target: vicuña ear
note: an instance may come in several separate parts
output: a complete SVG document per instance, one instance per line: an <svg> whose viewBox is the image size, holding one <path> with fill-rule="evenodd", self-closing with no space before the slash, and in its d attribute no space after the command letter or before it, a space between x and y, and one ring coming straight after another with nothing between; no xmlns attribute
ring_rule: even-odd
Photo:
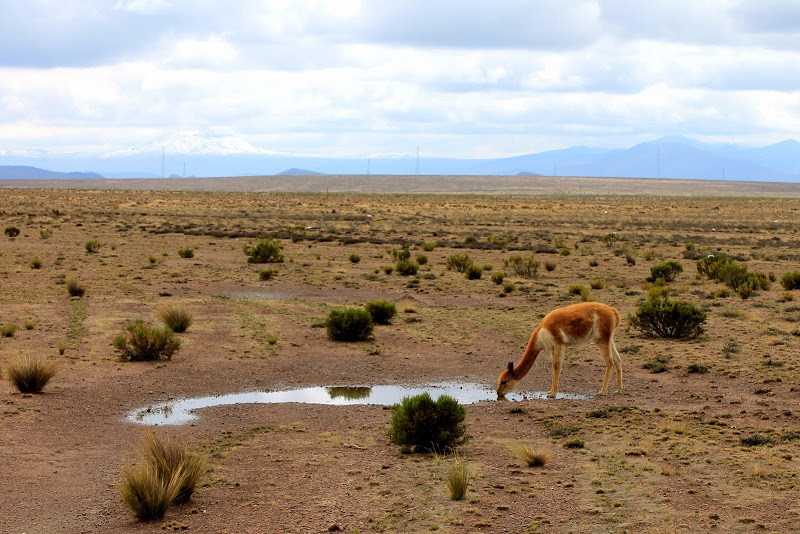
<svg viewBox="0 0 800 534"><path fill-rule="evenodd" d="M508 370L511 376L514 376L513 363L514 362L509 362L508 365Z"/></svg>

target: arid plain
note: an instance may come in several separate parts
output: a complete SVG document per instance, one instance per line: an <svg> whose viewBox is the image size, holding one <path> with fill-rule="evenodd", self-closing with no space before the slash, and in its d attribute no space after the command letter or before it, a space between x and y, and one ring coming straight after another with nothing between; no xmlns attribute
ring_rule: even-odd
<svg viewBox="0 0 800 534"><path fill-rule="evenodd" d="M800 291L786 291L778 281L784 273L800 268L800 185L506 177L505 183L466 179L284 177L242 180L226 192L225 180L58 183L0 183L0 224L20 228L18 237L0 236L0 326L17 325L13 335L0 339L0 527L3 532L322 532L339 529L344 532L797 532L800 526ZM385 435L392 411L373 405L259 404L204 408L190 424L156 428L206 455L212 468L189 503L171 508L163 521L137 523L114 490L123 465L135 459L144 428L124 418L133 409L177 398L312 386L414 385L459 380L493 387L507 361L519 359L534 326L549 310L582 300L568 289L579 284L591 288L587 297L619 308L624 321L616 336L625 372L623 393L597 396L605 367L594 346L567 350L559 390L588 396L584 399L488 401L467 406L468 443L457 450L473 475L465 501L451 501L444 478L453 456L402 453ZM692 341L643 337L626 319L648 295L651 265L678 260L685 270L667 287L671 298L688 300L708 312L704 335ZM170 362L119 362L111 341L136 319L158 325L156 311L165 304L180 305L195 316ZM329 342L321 325L330 310L377 299L394 301L399 311L390 325L376 327L370 342ZM722 252L777 281L746 299L697 274L697 257ZM20 355L42 356L58 364L58 372L41 395L19 394L6 379L9 361ZM242 248L263 236L281 240L283 263L250 265ZM509 290L490 279L514 253L543 262L535 279L506 274ZM415 276L387 273L392 251L405 245L427 258ZM548 390L551 361L541 356L518 389L531 393ZM486 271L475 281L444 267L453 254L466 254ZM548 450L553 459L544 467L528 467L513 452L519 443ZM83 298L70 298L64 284L73 278L87 288ZM259 269L277 269L272 280L260 280ZM96 239L102 246L89 254L84 243ZM178 249L192 249L194 257L180 257ZM581 439L582 449L564 446Z"/></svg>

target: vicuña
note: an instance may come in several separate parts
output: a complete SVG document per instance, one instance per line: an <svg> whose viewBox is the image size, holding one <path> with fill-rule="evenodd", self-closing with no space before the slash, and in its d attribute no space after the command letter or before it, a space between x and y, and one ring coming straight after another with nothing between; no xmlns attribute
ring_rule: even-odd
<svg viewBox="0 0 800 534"><path fill-rule="evenodd" d="M530 370L539 353L543 351L551 357L553 369L552 385L547 397L555 397L558 390L559 377L562 365L562 354L565 346L576 346L592 343L598 346L606 364L606 370L600 394L606 393L613 366L616 370L617 380L617 393L622 390L622 372L620 356L614 344L613 335L621 321L619 311L607 305L594 302L588 302L568 306L554 310L547 314L533 332L522 358L516 366L511 361L498 379L497 395L501 397L508 393Z"/></svg>

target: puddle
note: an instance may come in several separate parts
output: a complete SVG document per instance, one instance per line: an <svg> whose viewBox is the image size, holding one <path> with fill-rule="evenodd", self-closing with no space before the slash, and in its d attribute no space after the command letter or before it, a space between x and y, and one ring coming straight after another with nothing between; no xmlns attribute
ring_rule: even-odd
<svg viewBox="0 0 800 534"><path fill-rule="evenodd" d="M444 394L451 396L463 404L472 404L484 401L497 401L495 389L486 384L447 382L427 386L407 387L389 385L352 387L348 386L312 387L281 391L260 391L201 397L178 399L134 410L127 415L127 420L133 423L144 425L178 425L187 423L198 418L197 410L209 407L240 404L295 403L337 405L393 405L405 397L427 392L435 399ZM507 395L507 400L546 399L546 392L515 392ZM585 399L589 396L569 393L558 393L557 398L564 399Z"/></svg>

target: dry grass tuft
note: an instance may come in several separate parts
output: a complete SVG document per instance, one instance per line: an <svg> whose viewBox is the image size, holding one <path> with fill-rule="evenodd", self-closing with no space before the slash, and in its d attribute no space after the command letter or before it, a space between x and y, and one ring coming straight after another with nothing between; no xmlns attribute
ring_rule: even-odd
<svg viewBox="0 0 800 534"><path fill-rule="evenodd" d="M451 499L456 500L463 500L465 497L471 476L466 463L462 460L455 460L448 470L447 477L447 486L450 492Z"/></svg>
<svg viewBox="0 0 800 534"><path fill-rule="evenodd" d="M540 447L530 447L521 443L514 448L514 451L518 458L531 467L541 467L549 463L552 459L552 455L550 451Z"/></svg>
<svg viewBox="0 0 800 534"><path fill-rule="evenodd" d="M185 503L190 499L196 488L200 478L205 471L206 465L202 457L189 451L185 444L176 438L163 438L152 432L148 432L145 437L144 456L155 468L162 481L166 482L172 479L175 474L179 474L179 490L172 502L179 504Z"/></svg>
<svg viewBox="0 0 800 534"><path fill-rule="evenodd" d="M672 432L678 434L682 434L686 432L686 428L685 424L679 422L673 421L663 421L659 428L661 432Z"/></svg>
<svg viewBox="0 0 800 534"><path fill-rule="evenodd" d="M25 356L12 361L8 367L8 377L12 384L22 393L40 393L48 382L56 374L56 367L54 363L40 358Z"/></svg>
<svg viewBox="0 0 800 534"><path fill-rule="evenodd" d="M172 305L173 306L165 306L160 309L158 313L159 317L166 326L176 333L183 333L190 327L193 321L193 315L180 307Z"/></svg>
<svg viewBox="0 0 800 534"><path fill-rule="evenodd" d="M117 485L117 490L123 501L140 521L145 521L162 518L178 494L180 483L180 473L175 473L165 485L153 464L144 460L134 465L130 465L122 467L122 479Z"/></svg>

